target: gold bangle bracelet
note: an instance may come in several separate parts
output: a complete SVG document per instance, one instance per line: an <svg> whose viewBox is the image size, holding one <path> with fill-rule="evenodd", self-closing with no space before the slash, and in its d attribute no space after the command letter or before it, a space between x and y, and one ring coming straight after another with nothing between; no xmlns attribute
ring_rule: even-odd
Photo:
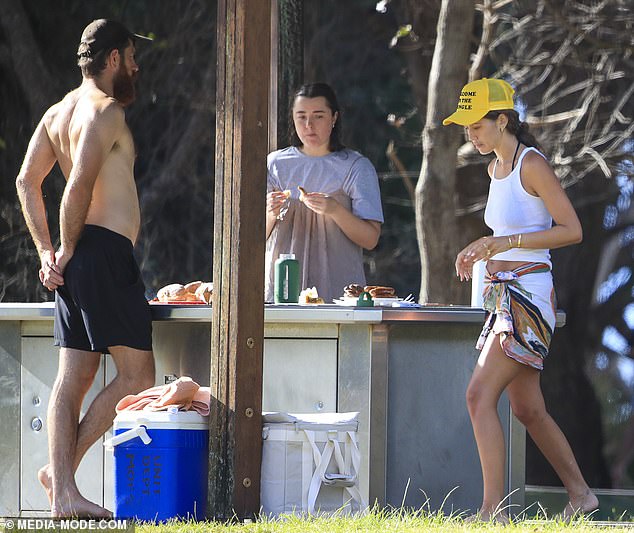
<svg viewBox="0 0 634 533"><path fill-rule="evenodd" d="M521 248L522 233L521 235L521 233L518 235L517 248Z"/></svg>
<svg viewBox="0 0 634 533"><path fill-rule="evenodd" d="M509 246L509 250L513 248L512 241L512 236L508 235L510 236L507 236Z"/></svg>

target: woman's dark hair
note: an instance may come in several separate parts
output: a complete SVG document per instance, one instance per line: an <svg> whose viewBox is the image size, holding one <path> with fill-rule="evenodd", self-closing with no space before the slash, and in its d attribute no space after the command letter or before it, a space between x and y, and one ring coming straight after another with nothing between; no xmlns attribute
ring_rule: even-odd
<svg viewBox="0 0 634 533"><path fill-rule="evenodd" d="M293 109L295 102L298 97L305 97L309 98L324 97L328 106L333 114L338 113L337 119L331 133L328 147L331 152L335 152L346 148L340 140L341 122L341 113L334 90L327 83L315 83L302 85L294 94L289 111L289 138L291 146L300 147L303 145L295 129L293 117Z"/></svg>
<svg viewBox="0 0 634 533"><path fill-rule="evenodd" d="M484 118L495 121L499 115L504 114L507 118L508 122L506 127L508 131L516 136L519 142L529 147L534 147L541 151L542 151L541 147L533 134L529 130L528 124L520 120L518 111L512 109L507 110L497 110L488 112Z"/></svg>

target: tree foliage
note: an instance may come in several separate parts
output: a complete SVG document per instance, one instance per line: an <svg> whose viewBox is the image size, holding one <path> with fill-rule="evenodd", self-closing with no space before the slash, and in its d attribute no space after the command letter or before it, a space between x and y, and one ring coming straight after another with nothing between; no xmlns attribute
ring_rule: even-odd
<svg viewBox="0 0 634 533"><path fill-rule="evenodd" d="M38 259L16 200L14 181L31 134L43 111L81 83L80 71L75 64L75 56L82 30L94 18L113 18L122 21L136 32L154 36L153 44L138 43L137 59L141 67L137 101L127 110L127 119L136 142L137 157L135 172L141 205L142 226L136 250L148 289L148 296L168 282L211 278L212 214L215 113L215 4L204 0L172 1L109 1L81 2L69 0L50 3L1 0L0 5L0 213L0 255L4 263L0 273L0 301L41 301L51 297L37 282ZM58 240L58 208L65 181L56 167L44 184L49 223L54 243Z"/></svg>

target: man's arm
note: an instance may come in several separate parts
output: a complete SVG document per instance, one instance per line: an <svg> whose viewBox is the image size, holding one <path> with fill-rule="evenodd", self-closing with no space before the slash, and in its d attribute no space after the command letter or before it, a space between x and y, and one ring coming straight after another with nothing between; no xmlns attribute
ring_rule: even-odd
<svg viewBox="0 0 634 533"><path fill-rule="evenodd" d="M62 198L60 209L60 233L61 245L56 257L62 271L72 256L84 226L89 207L92 199L94 185L106 158L125 126L125 116L122 107L113 101L101 108L96 109L90 117L86 118L79 132L76 146L72 157L73 165Z"/></svg>
<svg viewBox="0 0 634 533"><path fill-rule="evenodd" d="M63 283L63 279L55 264L55 251L51 241L42 191L42 184L57 160L49 139L45 124L46 115L38 125L29 143L25 157L16 181L16 188L26 223L38 252L41 261L40 280L48 288L52 290Z"/></svg>

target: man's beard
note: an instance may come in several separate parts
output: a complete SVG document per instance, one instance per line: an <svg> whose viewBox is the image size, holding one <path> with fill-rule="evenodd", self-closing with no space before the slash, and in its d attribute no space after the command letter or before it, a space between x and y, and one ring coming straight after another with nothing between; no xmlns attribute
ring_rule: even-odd
<svg viewBox="0 0 634 533"><path fill-rule="evenodd" d="M136 96L135 84L136 80L136 74L132 75L128 74L126 67L122 61L113 81L113 95L124 107L130 104L135 100Z"/></svg>

